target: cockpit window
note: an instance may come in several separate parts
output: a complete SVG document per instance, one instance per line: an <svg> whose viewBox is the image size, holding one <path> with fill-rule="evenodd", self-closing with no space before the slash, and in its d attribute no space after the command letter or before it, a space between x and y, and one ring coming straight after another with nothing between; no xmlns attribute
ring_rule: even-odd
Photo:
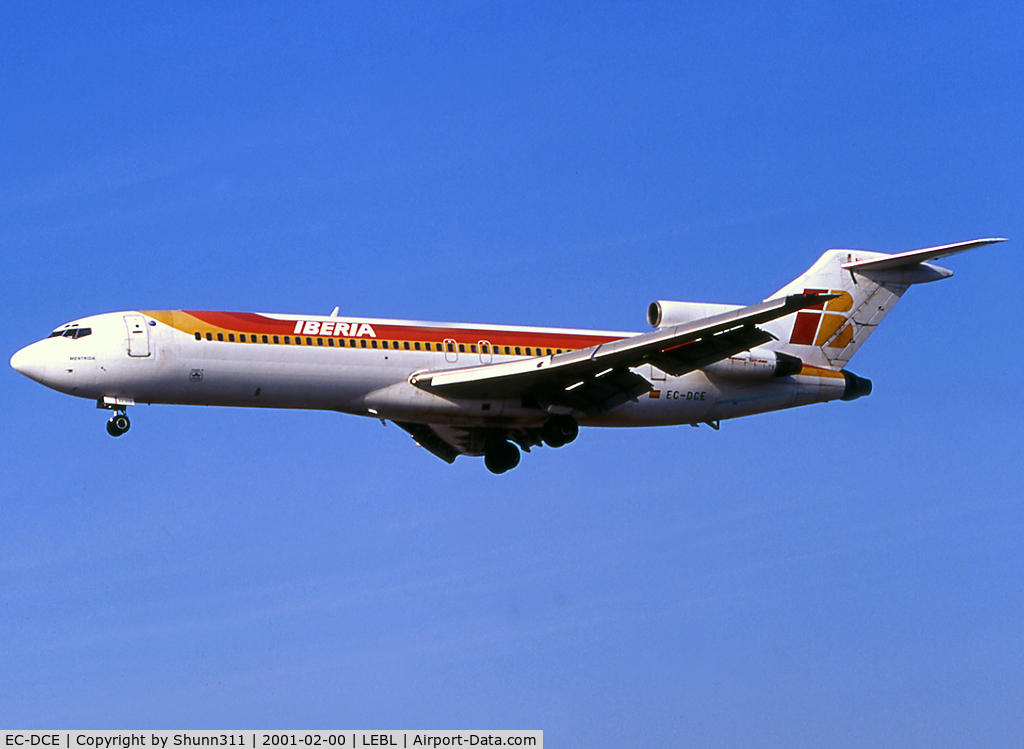
<svg viewBox="0 0 1024 749"><path fill-rule="evenodd" d="M92 334L91 328L86 328L72 327L70 328L54 330L48 337L50 338L59 337L66 337L74 339L82 338Z"/></svg>

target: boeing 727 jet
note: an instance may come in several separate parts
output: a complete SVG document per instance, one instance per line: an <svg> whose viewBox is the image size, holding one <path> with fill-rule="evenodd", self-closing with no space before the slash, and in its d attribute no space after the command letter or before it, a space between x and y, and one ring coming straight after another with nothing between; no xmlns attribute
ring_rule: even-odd
<svg viewBox="0 0 1024 749"><path fill-rule="evenodd" d="M655 301L646 312L652 331L641 333L409 321L328 316L198 311L132 311L101 314L63 324L44 339L15 352L10 365L20 373L57 391L91 400L114 413L106 424L109 435L120 436L130 429L127 407L141 403L321 409L393 421L428 451L450 464L460 455L483 456L488 470L500 474L518 465L521 451L544 445L558 448L576 439L580 426L719 425L720 420L832 400L852 400L871 393L871 382L845 370L848 361L911 285L948 278L953 273L928 261L1005 240L983 239L891 255L857 250L828 250L809 270L763 302L747 306Z"/></svg>

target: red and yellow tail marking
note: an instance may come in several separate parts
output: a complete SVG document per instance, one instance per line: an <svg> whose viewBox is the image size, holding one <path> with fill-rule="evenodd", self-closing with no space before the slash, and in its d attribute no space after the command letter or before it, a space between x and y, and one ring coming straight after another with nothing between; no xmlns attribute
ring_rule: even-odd
<svg viewBox="0 0 1024 749"><path fill-rule="evenodd" d="M804 363L798 375L802 376L817 377L835 379L845 379L842 372L814 366Z"/></svg>
<svg viewBox="0 0 1024 749"><path fill-rule="evenodd" d="M789 343L794 344L843 349L853 341L853 326L847 315L851 310L853 305L852 295L843 290L805 289L806 294L835 294L840 295L824 304L819 304L797 313Z"/></svg>

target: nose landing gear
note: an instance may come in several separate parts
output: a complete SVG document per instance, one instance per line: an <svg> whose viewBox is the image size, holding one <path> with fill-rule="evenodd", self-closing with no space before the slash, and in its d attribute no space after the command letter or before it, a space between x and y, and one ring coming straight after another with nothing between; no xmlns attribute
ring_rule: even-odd
<svg viewBox="0 0 1024 749"><path fill-rule="evenodd" d="M123 397L105 396L97 401L97 408L115 411L115 414L107 421L106 428L108 434L114 437L119 437L128 431L130 427L130 421L126 413L126 407L135 405L133 399Z"/></svg>
<svg viewBox="0 0 1024 749"><path fill-rule="evenodd" d="M107 433L114 437L119 437L129 430L130 426L130 421L125 412L121 411L110 418L107 423L106 427Z"/></svg>

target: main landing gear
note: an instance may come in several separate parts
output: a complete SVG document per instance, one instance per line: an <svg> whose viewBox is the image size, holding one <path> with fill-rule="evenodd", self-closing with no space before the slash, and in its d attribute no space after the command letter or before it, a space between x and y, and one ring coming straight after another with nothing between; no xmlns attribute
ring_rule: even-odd
<svg viewBox="0 0 1024 749"><path fill-rule="evenodd" d="M520 451L516 445L504 439L497 439L492 441L487 445L484 455L485 466L493 473L500 474L508 471L516 467L520 461Z"/></svg>
<svg viewBox="0 0 1024 749"><path fill-rule="evenodd" d="M546 422L541 429L543 440L548 446L556 448L563 446L575 440L579 432L579 427L575 419L567 415L554 415Z"/></svg>
<svg viewBox="0 0 1024 749"><path fill-rule="evenodd" d="M575 440L579 432L579 427L575 419L567 415L555 415L550 418L537 430L531 430L528 434L517 433L512 436L528 453L530 447L543 443L554 448L560 447ZM504 473L516 467L520 461L520 451L516 444L508 440L508 433L496 432L490 437L484 449L484 462L488 470L496 474Z"/></svg>
<svg viewBox="0 0 1024 749"><path fill-rule="evenodd" d="M106 427L107 433L114 437L119 437L129 430L130 426L130 421L127 415L124 411L120 411L108 420Z"/></svg>

